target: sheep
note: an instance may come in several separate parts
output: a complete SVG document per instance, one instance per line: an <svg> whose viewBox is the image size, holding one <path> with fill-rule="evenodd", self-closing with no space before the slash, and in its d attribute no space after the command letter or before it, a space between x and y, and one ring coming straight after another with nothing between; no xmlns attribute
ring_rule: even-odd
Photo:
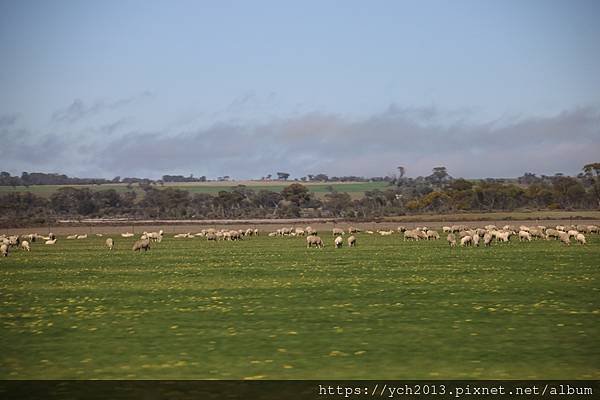
<svg viewBox="0 0 600 400"><path fill-rule="evenodd" d="M571 239L572 236L573 238L576 237L579 232L576 230L569 230L567 233Z"/></svg>
<svg viewBox="0 0 600 400"><path fill-rule="evenodd" d="M149 239L145 239L143 240L139 240L135 242L132 248L132 251L138 251L142 250L146 251L150 249L150 243Z"/></svg>
<svg viewBox="0 0 600 400"><path fill-rule="evenodd" d="M79 235L75 238L78 239L87 239L88 235L86 234L82 235Z"/></svg>
<svg viewBox="0 0 600 400"><path fill-rule="evenodd" d="M4 257L7 257L8 255L8 249L9 249L8 245L3 243L4 244L0 245L0 255Z"/></svg>
<svg viewBox="0 0 600 400"><path fill-rule="evenodd" d="M65 238L69 240L76 239L78 235L76 234L72 235L69 235Z"/></svg>
<svg viewBox="0 0 600 400"><path fill-rule="evenodd" d="M429 230L426 232L427 238L427 240L436 240L440 239L440 236L438 232L433 230Z"/></svg>
<svg viewBox="0 0 600 400"><path fill-rule="evenodd" d="M451 247L455 247L456 245L456 238L454 234L452 233L450 233L447 235L447 239L448 243Z"/></svg>
<svg viewBox="0 0 600 400"><path fill-rule="evenodd" d="M356 247L356 237L353 235L347 239L348 243L348 247Z"/></svg>
<svg viewBox="0 0 600 400"><path fill-rule="evenodd" d="M357 228L353 227L349 227L348 230L348 234L358 233L362 231L361 230Z"/></svg>
<svg viewBox="0 0 600 400"><path fill-rule="evenodd" d="M129 238L134 236L134 233L126 232L127 233L123 233L120 235L124 238Z"/></svg>
<svg viewBox="0 0 600 400"><path fill-rule="evenodd" d="M374 234L374 232L370 230L369 230L364 231L368 234L372 234L370 235Z"/></svg>
<svg viewBox="0 0 600 400"><path fill-rule="evenodd" d="M590 225L586 227L588 228L587 229L588 233L600 233L600 227L599 227L595 225Z"/></svg>
<svg viewBox="0 0 600 400"><path fill-rule="evenodd" d="M210 233L207 233L205 237L206 237L207 241L217 241L217 237L216 233L212 232L208 232Z"/></svg>
<svg viewBox="0 0 600 400"><path fill-rule="evenodd" d="M24 240L25 241L22 241L20 246L21 246L22 249L29 252L30 250L30 246L28 241Z"/></svg>
<svg viewBox="0 0 600 400"><path fill-rule="evenodd" d="M9 242L9 246L11 246L15 247L19 246L20 242L20 240L19 236L15 235L13 235L8 237Z"/></svg>
<svg viewBox="0 0 600 400"><path fill-rule="evenodd" d="M45 244L48 245L54 245L56 243L57 239L56 238L54 239L50 239L45 241Z"/></svg>
<svg viewBox="0 0 600 400"><path fill-rule="evenodd" d="M324 246L322 239L319 236L311 235L306 238L307 242L307 248L309 248L313 246L320 248L323 248Z"/></svg>
<svg viewBox="0 0 600 400"><path fill-rule="evenodd" d="M340 235L344 235L344 233L345 233L343 229L339 228L333 228L332 231L333 236Z"/></svg>
<svg viewBox="0 0 600 400"><path fill-rule="evenodd" d="M586 239L584 234L580 233L578 233L575 237L576 241L581 244L584 245L586 244Z"/></svg>
<svg viewBox="0 0 600 400"><path fill-rule="evenodd" d="M565 232L563 231L559 231L559 238L561 242L562 242L568 246L570 246L570 239L569 235Z"/></svg>
<svg viewBox="0 0 600 400"><path fill-rule="evenodd" d="M530 241L532 240L530 232L524 230L520 230L518 235L519 239L519 241L523 241L525 240Z"/></svg>
<svg viewBox="0 0 600 400"><path fill-rule="evenodd" d="M461 239L460 244L462 246L467 246L471 244L472 244L472 237L470 236L465 236Z"/></svg>
<svg viewBox="0 0 600 400"><path fill-rule="evenodd" d="M343 244L343 238L341 236L337 236L334 241L334 244L335 248L341 248Z"/></svg>
<svg viewBox="0 0 600 400"><path fill-rule="evenodd" d="M450 233L451 231L451 227L447 226L443 226L442 229L443 232L446 233Z"/></svg>
<svg viewBox="0 0 600 400"><path fill-rule="evenodd" d="M486 232L483 237L484 242L484 246L486 246L486 247L491 245L491 242L493 238L493 236L491 233L487 232Z"/></svg>
<svg viewBox="0 0 600 400"><path fill-rule="evenodd" d="M101 233L96 233L95 236L98 237L103 237L103 234Z"/></svg>
<svg viewBox="0 0 600 400"><path fill-rule="evenodd" d="M105 242L106 245L109 250L109 251L113 250L114 244L114 242L112 238L107 238Z"/></svg>
<svg viewBox="0 0 600 400"><path fill-rule="evenodd" d="M405 226L400 226L397 228L397 232L399 233L403 233L408 230Z"/></svg>
<svg viewBox="0 0 600 400"><path fill-rule="evenodd" d="M559 239L559 231L554 229L547 229L546 232L546 240L548 240L551 238Z"/></svg>
<svg viewBox="0 0 600 400"><path fill-rule="evenodd" d="M410 239L417 241L420 240L420 236L417 230L409 230L404 232L404 241L406 241Z"/></svg>
<svg viewBox="0 0 600 400"><path fill-rule="evenodd" d="M389 236L393 234L393 230L386 231L380 230L378 230L378 233L382 236Z"/></svg>
<svg viewBox="0 0 600 400"><path fill-rule="evenodd" d="M55 240L56 238L55 234L51 232L48 234L49 240Z"/></svg>
<svg viewBox="0 0 600 400"><path fill-rule="evenodd" d="M480 236L476 234L472 236L472 244L477 247L479 246Z"/></svg>
<svg viewBox="0 0 600 400"><path fill-rule="evenodd" d="M278 235L277 232L270 232L268 235L268 237L274 237Z"/></svg>

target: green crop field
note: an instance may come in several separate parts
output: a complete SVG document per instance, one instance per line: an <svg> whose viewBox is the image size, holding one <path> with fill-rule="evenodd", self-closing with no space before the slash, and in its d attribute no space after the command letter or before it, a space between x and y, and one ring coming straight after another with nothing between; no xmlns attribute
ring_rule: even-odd
<svg viewBox="0 0 600 400"><path fill-rule="evenodd" d="M564 246L555 241L513 242L486 248L449 248L444 241L403 242L398 234L386 237L358 234L358 248L333 249L331 236L325 233L326 249L306 249L304 238L249 238L239 242L208 242L204 240L167 238L147 253L135 254L130 250L133 240L116 237L116 251L109 253L103 246L105 237L82 240L59 239L56 245L33 244L31 253L15 250L0 260L0 379L311 379L439 379L448 378L485 379L600 379L600 237L591 235L586 246Z"/></svg>

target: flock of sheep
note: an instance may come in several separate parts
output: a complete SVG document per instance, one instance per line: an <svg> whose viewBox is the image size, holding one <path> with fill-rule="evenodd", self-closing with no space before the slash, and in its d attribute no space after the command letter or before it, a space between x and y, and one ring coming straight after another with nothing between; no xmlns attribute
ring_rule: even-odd
<svg viewBox="0 0 600 400"><path fill-rule="evenodd" d="M567 226L559 225L549 228L542 226L518 226L506 225L500 228L494 225L487 225L483 227L476 227L463 225L443 226L442 231L447 234L447 242L452 247L459 246L477 246L481 243L485 246L490 246L494 242L509 242L513 237L521 241L531 241L535 239L558 240L567 245L571 245L571 238L582 245L586 244L586 234L600 234L600 228L595 225L573 225ZM25 251L31 251L31 244L35 242L42 242L46 245L55 245L58 239L52 232L45 236L33 233L25 235L0 235L0 255L6 257L12 248L19 248ZM210 241L232 241L241 240L245 237L259 236L259 229L253 228L230 230L208 228L194 234L190 232L175 234L173 238L193 238L200 237ZM440 240L440 234L436 230L425 227L419 227L411 229L401 226L395 230L379 230L375 232L370 230L365 230L365 234L388 236L396 233L402 234L405 241L434 240ZM324 241L311 226L305 228L291 227L280 228L273 232L267 233L269 237L287 236L291 237L298 236L306 237L307 248L321 248L325 246ZM160 243L164 236L164 231L160 230L156 232L143 232L133 245L132 251L148 251L152 242ZM335 227L332 231L334 248L339 248L343 246L346 230ZM357 243L356 234L363 231L354 227L349 227L346 232L350 235L346 240L348 247L355 247ZM81 240L89 238L87 234L75 234L66 236L67 240ZM110 252L115 246L115 239L107 238L104 243ZM133 233L127 232L120 235L124 238L131 238L137 236ZM103 237L99 232L94 236Z"/></svg>

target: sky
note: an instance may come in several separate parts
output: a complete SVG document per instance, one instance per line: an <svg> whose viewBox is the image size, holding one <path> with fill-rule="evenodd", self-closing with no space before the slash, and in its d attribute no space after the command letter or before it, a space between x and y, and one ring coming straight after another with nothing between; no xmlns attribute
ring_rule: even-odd
<svg viewBox="0 0 600 400"><path fill-rule="evenodd" d="M79 177L159 177L170 174L251 179L286 171L296 178L310 174L381 176L397 173L396 167L405 166L407 176L429 175L434 166L446 166L451 176L468 178L521 176L524 172L577 174L585 164L600 160L600 2L592 0L327 1L146 1L57 1L0 0L0 170L19 175L22 171L56 172Z"/></svg>

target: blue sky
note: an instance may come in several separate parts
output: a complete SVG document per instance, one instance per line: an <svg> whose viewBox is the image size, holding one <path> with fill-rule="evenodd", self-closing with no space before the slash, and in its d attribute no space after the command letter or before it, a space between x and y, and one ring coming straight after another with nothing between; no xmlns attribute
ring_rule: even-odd
<svg viewBox="0 0 600 400"><path fill-rule="evenodd" d="M285 169L297 177L312 173L378 175L394 172L397 165L405 165L409 176L428 174L433 166L446 165L453 176L517 176L526 171L549 174L557 172L577 173L583 164L600 160L600 3L596 1L218 1L57 1L0 1L0 169L16 173L23 171L53 171L82 176L158 176L174 173L245 178L259 177Z"/></svg>

